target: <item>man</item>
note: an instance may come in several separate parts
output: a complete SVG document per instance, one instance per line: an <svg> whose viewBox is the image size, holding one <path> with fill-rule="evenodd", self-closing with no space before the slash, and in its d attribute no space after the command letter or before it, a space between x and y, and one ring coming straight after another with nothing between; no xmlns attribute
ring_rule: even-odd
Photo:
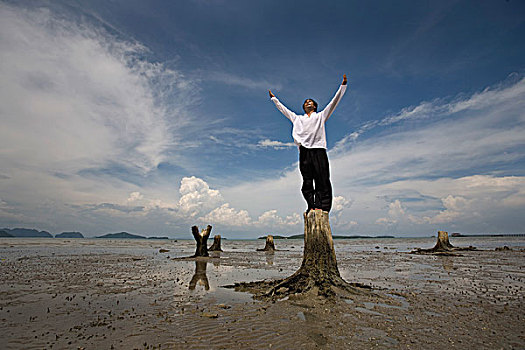
<svg viewBox="0 0 525 350"><path fill-rule="evenodd" d="M312 99L306 99L303 105L304 115L298 115L291 111L280 102L269 89L270 98L275 104L278 110L293 123L293 127L292 134L294 141L299 147L299 167L303 180L301 191L307 203L307 213L313 209L319 209L329 212L332 205L332 189L330 181L329 166L326 149L326 142L325 123L333 112L344 94L347 86L347 78L344 74L342 83L331 102L321 112L317 112L317 103Z"/></svg>

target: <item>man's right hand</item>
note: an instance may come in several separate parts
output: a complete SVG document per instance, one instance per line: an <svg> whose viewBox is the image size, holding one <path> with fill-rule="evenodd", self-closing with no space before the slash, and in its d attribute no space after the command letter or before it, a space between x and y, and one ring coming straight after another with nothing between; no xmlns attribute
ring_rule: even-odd
<svg viewBox="0 0 525 350"><path fill-rule="evenodd" d="M272 90L269 90L269 94L270 98L272 98L276 96L270 91Z"/></svg>

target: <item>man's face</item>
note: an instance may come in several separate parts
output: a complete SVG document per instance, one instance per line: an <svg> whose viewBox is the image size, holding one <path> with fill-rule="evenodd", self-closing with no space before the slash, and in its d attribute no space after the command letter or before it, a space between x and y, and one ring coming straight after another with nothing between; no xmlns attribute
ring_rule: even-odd
<svg viewBox="0 0 525 350"><path fill-rule="evenodd" d="M314 101L312 99L308 99L304 102L303 107L303 108L305 111L307 113L311 111L315 111L316 109L316 107Z"/></svg>

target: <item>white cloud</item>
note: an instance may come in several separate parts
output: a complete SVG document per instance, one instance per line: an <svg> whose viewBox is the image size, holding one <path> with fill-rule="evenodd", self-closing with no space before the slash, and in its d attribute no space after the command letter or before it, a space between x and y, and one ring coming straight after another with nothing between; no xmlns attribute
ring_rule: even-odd
<svg viewBox="0 0 525 350"><path fill-rule="evenodd" d="M163 152L176 141L167 118L184 122L179 109L168 109L162 100L178 89L182 94L186 83L178 72L165 68L162 64L148 62L140 58L147 50L137 43L118 40L100 29L86 24L74 24L57 17L47 9L25 10L1 4L0 44L2 48L0 55L0 78L2 82L0 108L3 127L0 133L4 157L10 166L21 167L20 161L41 169L58 168L70 171L107 166L109 162L116 162L145 171L155 168L163 159Z"/></svg>
<svg viewBox="0 0 525 350"><path fill-rule="evenodd" d="M332 213L339 213L343 211L343 210L351 207L352 201L345 198L346 197L340 196L335 196L333 197L332 208Z"/></svg>
<svg viewBox="0 0 525 350"><path fill-rule="evenodd" d="M468 200L460 196L455 196L449 195L446 197L441 199L445 210L441 211L433 217L425 217L425 220L431 224L435 224L448 223L459 218L463 215L465 215L469 207L472 200Z"/></svg>
<svg viewBox="0 0 525 350"><path fill-rule="evenodd" d="M134 202L143 199L144 196L139 192L131 192L127 200L129 202Z"/></svg>
<svg viewBox="0 0 525 350"><path fill-rule="evenodd" d="M404 218L405 214L405 209L400 201L396 199L395 201L390 203L388 207L389 207L388 212L388 217L383 217L376 220L376 223L382 225L392 225L397 223Z"/></svg>
<svg viewBox="0 0 525 350"><path fill-rule="evenodd" d="M226 203L219 190L211 189L205 181L194 176L182 178L179 190L180 196L179 201L165 201L136 191L130 193L126 199L120 202L93 204L84 205L84 209L91 213L102 214L108 217L120 219L131 219L149 221L159 218L169 223L175 222L188 227L197 223L204 224L209 224L223 231L237 231L243 229L257 230L268 229L273 229L283 233L296 232L299 225L303 219L296 213L283 217L278 215L277 210L268 210L255 220L251 217L248 211L244 209L237 209Z"/></svg>
<svg viewBox="0 0 525 350"><path fill-rule="evenodd" d="M280 141L275 141L268 139L263 139L265 140L260 140L257 145L259 147L268 148L270 147L276 149L283 149L291 147L297 147L293 142L289 143L285 143Z"/></svg>
<svg viewBox="0 0 525 350"><path fill-rule="evenodd" d="M260 215L257 221L258 225L269 228L281 228L284 226L289 226L293 227L298 225L302 222L302 218L297 213L293 213L293 214L284 218L280 217L277 213L277 209L267 211Z"/></svg>
<svg viewBox="0 0 525 350"><path fill-rule="evenodd" d="M204 180L193 176L191 177L186 177L182 179L180 189L180 195L179 206L182 211L191 217L195 217L207 212L218 205L223 202L222 197L218 190L212 190Z"/></svg>
<svg viewBox="0 0 525 350"><path fill-rule="evenodd" d="M230 207L228 203L224 203L219 207L215 208L199 220L205 223L211 223L214 225L223 225L229 227L246 227L252 224L252 220L246 210L236 210Z"/></svg>

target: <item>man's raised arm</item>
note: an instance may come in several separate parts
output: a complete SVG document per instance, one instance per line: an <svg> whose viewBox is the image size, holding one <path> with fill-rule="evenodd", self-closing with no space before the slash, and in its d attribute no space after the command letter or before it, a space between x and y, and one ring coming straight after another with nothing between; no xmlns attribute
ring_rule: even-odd
<svg viewBox="0 0 525 350"><path fill-rule="evenodd" d="M278 100L273 93L269 89L269 95L271 99L274 103L279 111L285 116L293 123L295 119L298 116L293 112L291 111Z"/></svg>
<svg viewBox="0 0 525 350"><path fill-rule="evenodd" d="M345 92L347 87L347 78L345 73L343 76L343 80L338 90L333 98L330 102L321 113L323 114L323 117L325 121L329 118L337 106Z"/></svg>

